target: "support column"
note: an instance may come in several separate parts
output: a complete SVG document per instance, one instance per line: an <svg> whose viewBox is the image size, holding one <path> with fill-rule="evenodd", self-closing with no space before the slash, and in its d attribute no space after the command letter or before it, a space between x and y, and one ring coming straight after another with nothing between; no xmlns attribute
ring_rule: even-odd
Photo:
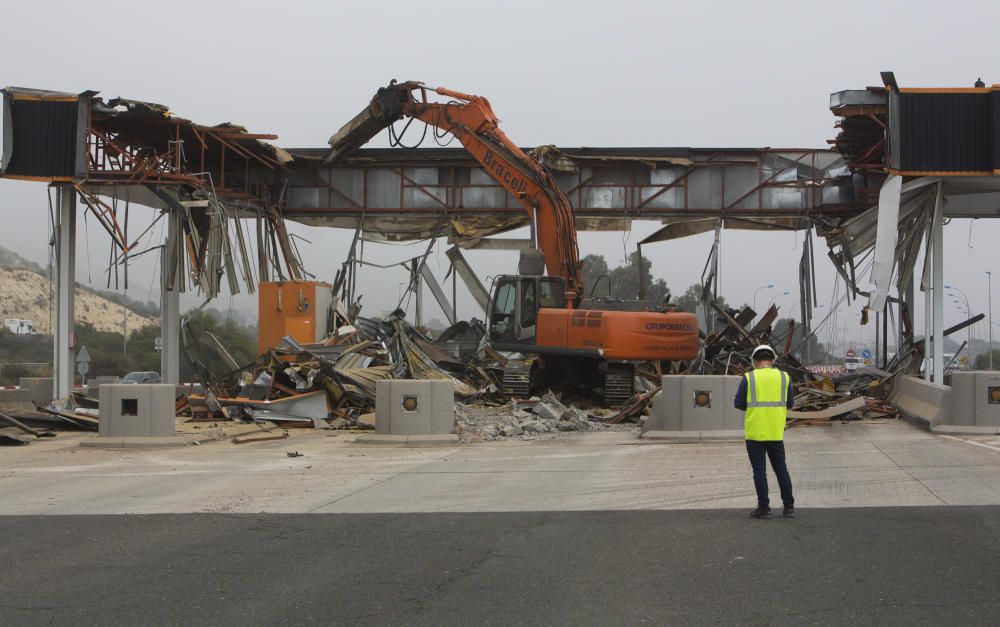
<svg viewBox="0 0 1000 627"><path fill-rule="evenodd" d="M416 283L415 288L416 295L415 302L415 324L419 327L423 325L423 283L422 278L418 272L415 278Z"/></svg>
<svg viewBox="0 0 1000 627"><path fill-rule="evenodd" d="M453 266L453 271L457 272L459 276L463 281L475 301L484 313L488 312L489 306L489 294L467 262L457 246L454 246L446 251L446 253Z"/></svg>
<svg viewBox="0 0 1000 627"><path fill-rule="evenodd" d="M420 264L419 275L422 281L429 289L445 316L449 325L455 324L456 320L454 310L454 304L448 301L443 289L426 264ZM421 316L422 314L422 300L418 298L418 303L421 303Z"/></svg>
<svg viewBox="0 0 1000 627"><path fill-rule="evenodd" d="M932 377L933 366L932 329L932 317L933 313L931 304L932 300L933 282L933 278L930 286L926 287L924 291L924 333L923 337L924 347L924 369L923 376L924 380L930 382ZM927 248L926 255L933 255L932 244Z"/></svg>
<svg viewBox="0 0 1000 627"><path fill-rule="evenodd" d="M57 223L55 227L55 308L53 338L53 363L54 397L58 399L68 396L72 390L74 381L75 317L75 250L76 218L76 191L72 185L57 185Z"/></svg>
<svg viewBox="0 0 1000 627"><path fill-rule="evenodd" d="M933 337L933 382L943 384L943 373L944 367L943 352L943 325L944 319L943 310L944 306L943 301L944 294L943 279L943 259L944 255L943 242L942 183L938 182L937 186L932 226L932 265L933 297L932 301Z"/></svg>
<svg viewBox="0 0 1000 627"><path fill-rule="evenodd" d="M168 224L167 235L161 259L161 379L163 383L179 385L180 349L179 337L180 333L180 282L184 278L179 269L179 228L178 217L172 210L168 210Z"/></svg>
<svg viewBox="0 0 1000 627"><path fill-rule="evenodd" d="M908 315L912 331L912 326L915 320L914 303L916 302L914 297L915 283L912 274L909 279L900 288L897 322L896 351L898 355L900 349L904 344L904 310Z"/></svg>

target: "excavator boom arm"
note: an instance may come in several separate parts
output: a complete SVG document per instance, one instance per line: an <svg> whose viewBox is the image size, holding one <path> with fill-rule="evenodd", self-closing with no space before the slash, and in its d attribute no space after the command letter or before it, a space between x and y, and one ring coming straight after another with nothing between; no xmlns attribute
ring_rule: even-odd
<svg viewBox="0 0 1000 627"><path fill-rule="evenodd" d="M392 83L378 91L368 108L352 120L330 139L332 149L328 162L364 144L377 133L405 115L413 117L455 136L479 162L484 170L520 202L535 225L538 246L543 253L548 275L565 278L570 302L577 300L582 293L579 255L573 211L568 199L548 171L536 160L525 153L503 133L488 101L484 98L443 88L430 89L416 82ZM451 98L449 102L428 102L427 91Z"/></svg>

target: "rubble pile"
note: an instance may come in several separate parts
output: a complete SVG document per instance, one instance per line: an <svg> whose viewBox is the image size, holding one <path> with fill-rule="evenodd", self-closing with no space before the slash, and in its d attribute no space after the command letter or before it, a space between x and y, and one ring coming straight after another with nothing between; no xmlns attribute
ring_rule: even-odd
<svg viewBox="0 0 1000 627"><path fill-rule="evenodd" d="M795 396L794 405L789 414L789 424L829 424L832 419L843 420L898 417L898 410L886 400L896 376L901 373L912 373L922 354L910 339L885 371L868 366L832 378L815 374L794 357L791 342L793 326L779 334L771 328L778 315L778 309L772 305L760 318L749 306L737 311L722 307L713 301L712 305L722 329L706 336L700 356L684 373L691 374L742 375L752 368L751 353L759 344L770 344L778 353L776 365L791 375Z"/></svg>
<svg viewBox="0 0 1000 627"><path fill-rule="evenodd" d="M677 374L741 375L752 367L750 356L756 346L768 342L778 351L777 365L791 375L795 392L794 406L788 417L791 424L828 424L833 419L898 418L898 411L886 400L896 375L919 368L922 348L909 337L899 354L883 370L869 367L831 378L809 372L792 354L790 327L784 334L771 330L778 311L773 306L751 326L757 315L750 307L732 311L711 302L720 324L704 338L698 359L688 363L637 363L633 398L614 408L592 408L589 398L550 393L527 400L509 399L502 390L503 371L509 355L495 353L485 341L486 329L479 320L458 322L435 338L406 322L400 310L381 320L351 315L338 316L338 327L319 343L301 343L287 336L252 362L220 377L204 371L201 383L205 392L178 398L177 414L195 422L227 420L319 429L373 429L377 382L392 379L416 379L448 381L456 396L456 432L464 442L551 437L564 432L631 429L648 414L664 369ZM56 428L97 430L97 400L78 392L65 399L37 407L35 412L0 415L2 435L13 443L38 437L32 430Z"/></svg>
<svg viewBox="0 0 1000 627"><path fill-rule="evenodd" d="M831 378L826 378L797 384L793 408L789 415L789 424L829 424L829 420L856 420L876 418L897 418L899 413L897 408L883 398L888 394L893 377L889 372L871 367L863 367L854 372Z"/></svg>
<svg viewBox="0 0 1000 627"><path fill-rule="evenodd" d="M463 442L502 440L514 438L528 440L561 432L580 431L599 431L634 428L634 424L630 426L615 425L606 419L617 412L610 410L593 409L588 411L573 405L566 405L551 391L539 398L535 397L527 401L509 401L503 405L463 404L456 406L456 431Z"/></svg>
<svg viewBox="0 0 1000 627"><path fill-rule="evenodd" d="M188 397L188 410L193 420L212 420L222 418L243 421L268 420L282 425L322 428L370 428L369 422L360 419L374 411L376 382L383 380L402 379L446 380L453 385L457 400L461 402L498 402L502 400L497 363L486 355L481 343L485 328L477 321L459 323L435 340L407 323L399 311L382 320L357 317L352 324L344 324L321 343L303 344L287 337L252 363L217 380L202 381L207 393Z"/></svg>
<svg viewBox="0 0 1000 627"><path fill-rule="evenodd" d="M752 369L751 353L759 344L770 344L778 353L777 366L789 373L796 382L812 380L814 376L792 354L791 340L793 328L789 327L784 333L776 333L771 327L778 316L778 308L773 305L762 315L752 327L747 328L758 316L750 306L745 306L739 311L725 308L712 301L711 305L717 313L721 329L706 336L699 356L682 374L708 374L721 375L742 374Z"/></svg>

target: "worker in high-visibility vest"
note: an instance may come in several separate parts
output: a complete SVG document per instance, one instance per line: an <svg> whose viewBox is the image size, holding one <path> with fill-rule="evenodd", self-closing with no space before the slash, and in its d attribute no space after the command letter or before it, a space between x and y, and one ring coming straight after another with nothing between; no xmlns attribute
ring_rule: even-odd
<svg viewBox="0 0 1000 627"><path fill-rule="evenodd" d="M757 497L757 507L749 514L754 518L770 518L770 507L766 469L766 458L770 459L771 466L777 478L783 503L783 517L794 517L794 501L791 479L787 469L783 439L788 409L793 406L790 376L773 365L777 354L769 345L760 345L754 349L751 358L754 369L746 373L742 379L734 400L735 408L745 411L745 435L746 447L753 471L753 476Z"/></svg>

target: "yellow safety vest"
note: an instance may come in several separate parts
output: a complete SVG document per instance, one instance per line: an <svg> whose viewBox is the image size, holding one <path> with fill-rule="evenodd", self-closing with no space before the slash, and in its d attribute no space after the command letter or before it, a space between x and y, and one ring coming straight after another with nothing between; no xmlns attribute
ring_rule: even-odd
<svg viewBox="0 0 1000 627"><path fill-rule="evenodd" d="M745 439L757 441L779 441L783 440L787 414L788 375L779 369L771 367L753 370L745 374L747 382L747 408L745 414Z"/></svg>

